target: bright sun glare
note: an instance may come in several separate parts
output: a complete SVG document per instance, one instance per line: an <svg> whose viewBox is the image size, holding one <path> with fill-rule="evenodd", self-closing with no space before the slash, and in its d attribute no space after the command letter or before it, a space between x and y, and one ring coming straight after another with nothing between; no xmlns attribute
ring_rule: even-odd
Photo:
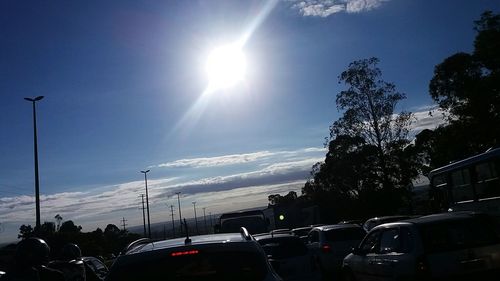
<svg viewBox="0 0 500 281"><path fill-rule="evenodd" d="M236 45L227 45L215 49L211 52L208 58L206 68L208 75L210 86L216 89L231 87L244 79L246 68L246 61L245 56L240 47Z"/></svg>

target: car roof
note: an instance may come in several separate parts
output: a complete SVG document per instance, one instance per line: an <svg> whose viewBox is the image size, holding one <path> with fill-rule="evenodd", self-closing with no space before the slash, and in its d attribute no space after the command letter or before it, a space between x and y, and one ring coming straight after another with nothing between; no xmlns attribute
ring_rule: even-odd
<svg viewBox="0 0 500 281"><path fill-rule="evenodd" d="M407 222L417 224L423 224L439 222L444 221L451 221L455 220L471 218L476 216L480 214L481 213L466 211L462 211L458 212L451 212L435 214L419 217L402 220L403 222Z"/></svg>
<svg viewBox="0 0 500 281"><path fill-rule="evenodd" d="M312 228L315 229L317 229L321 231L328 231L336 229L354 228L361 228L359 225L355 224L335 224L333 225L326 225Z"/></svg>
<svg viewBox="0 0 500 281"><path fill-rule="evenodd" d="M474 217L481 214L480 213L465 211L461 211L459 212L451 212L435 214L424 216L413 218L405 219L400 221L382 224L375 227L372 229L377 229L389 227L391 226L406 225L412 224L419 225L438 223L441 223L445 221L452 221L465 219Z"/></svg>
<svg viewBox="0 0 500 281"><path fill-rule="evenodd" d="M257 241L266 239L270 239L277 238L275 239L285 238L300 239L300 238L294 235L285 233L279 233L275 234L272 234L260 235L257 237L254 238L257 240Z"/></svg>
<svg viewBox="0 0 500 281"><path fill-rule="evenodd" d="M394 216L389 216L375 217L368 219L367 222L370 221L380 221L394 219L405 218L409 218L409 216L405 215L392 215Z"/></svg>
<svg viewBox="0 0 500 281"><path fill-rule="evenodd" d="M238 233L227 233L225 234L216 234L206 235L192 236L190 237L191 241L190 243L186 243L186 238L180 238L142 243L128 250L125 254L131 254L150 251L162 249L172 248L186 246L191 246L211 244L235 243L238 242L248 242L249 240L245 238L242 234Z"/></svg>
<svg viewBox="0 0 500 281"><path fill-rule="evenodd" d="M307 226L305 227L301 227L292 229L292 231L293 231L308 230L309 228L309 230L313 228L312 226Z"/></svg>

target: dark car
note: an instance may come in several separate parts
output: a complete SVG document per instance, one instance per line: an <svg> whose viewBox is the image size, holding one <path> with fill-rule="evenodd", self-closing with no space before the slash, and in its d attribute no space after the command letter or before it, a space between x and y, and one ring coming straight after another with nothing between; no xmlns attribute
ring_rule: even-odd
<svg viewBox="0 0 500 281"><path fill-rule="evenodd" d="M304 244L297 236L289 234L269 234L267 235L262 235L255 238L263 248L268 257L272 261L271 263L279 275L285 280L295 280L297 279L306 280L310 277L312 270L311 262L307 247Z"/></svg>
<svg viewBox="0 0 500 281"><path fill-rule="evenodd" d="M208 280L231 281L235 280L252 281L276 281L281 280L270 265L264 252L260 246L243 227L240 233L235 233L195 236L190 238L182 238L153 242L142 240L128 247L114 262L105 280L110 281L126 281L187 280L191 281L202 280Z"/></svg>

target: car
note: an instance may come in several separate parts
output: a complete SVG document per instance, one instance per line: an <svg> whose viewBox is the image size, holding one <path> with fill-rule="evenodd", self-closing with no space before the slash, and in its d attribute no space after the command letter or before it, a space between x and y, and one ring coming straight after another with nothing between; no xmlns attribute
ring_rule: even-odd
<svg viewBox="0 0 500 281"><path fill-rule="evenodd" d="M395 215L393 216L392 216L375 217L367 220L363 225L364 230L367 232L374 228L375 226L386 223L393 222L405 219L407 219L411 218L410 216L400 215Z"/></svg>
<svg viewBox="0 0 500 281"><path fill-rule="evenodd" d="M292 235L293 234L291 230L289 229L274 229L276 230L272 230L268 233L273 234L288 234Z"/></svg>
<svg viewBox="0 0 500 281"><path fill-rule="evenodd" d="M108 273L108 271L109 271L107 267L102 261L95 257L91 257L85 256L82 259L84 263L85 267L86 275L86 280L89 281L103 281Z"/></svg>
<svg viewBox="0 0 500 281"><path fill-rule="evenodd" d="M346 280L373 280L375 275L377 280L492 280L500 274L500 239L493 219L483 214L468 212L455 212L449 213L437 214L380 225L371 230L357 248L343 260L343 274Z"/></svg>
<svg viewBox="0 0 500 281"><path fill-rule="evenodd" d="M109 271L106 281L127 281L146 280L150 281L161 280L214 280L277 281L281 279L271 266L262 248L248 232L245 228L241 228L240 233L235 233L204 235L167 240L153 241L146 239L141 239L127 247L116 259Z"/></svg>
<svg viewBox="0 0 500 281"><path fill-rule="evenodd" d="M287 234L269 234L256 237L255 238L262 247L270 260L272 265L277 273L285 280L308 280L312 273L312 268L307 248L298 236Z"/></svg>
<svg viewBox="0 0 500 281"><path fill-rule="evenodd" d="M359 225L351 224L338 224L334 225L329 225L313 228L309 233L307 247L310 249L313 263L319 269L323 276L331 276L329 275L340 273L343 259L351 252L352 247L357 246L364 237L366 233Z"/></svg>
<svg viewBox="0 0 500 281"><path fill-rule="evenodd" d="M292 233L300 238L302 242L307 244L308 239L308 235L310 231L313 227L311 226L306 226L308 227L303 227L292 229Z"/></svg>

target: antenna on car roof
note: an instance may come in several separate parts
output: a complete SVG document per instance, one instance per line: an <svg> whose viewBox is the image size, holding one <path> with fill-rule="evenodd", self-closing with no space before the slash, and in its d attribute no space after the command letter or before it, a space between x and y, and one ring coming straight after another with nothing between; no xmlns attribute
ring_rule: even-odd
<svg viewBox="0 0 500 281"><path fill-rule="evenodd" d="M184 219L184 224L186 232L186 238L184 242L185 244L189 244L193 241L189 238L189 231L187 223L185 217Z"/></svg>

